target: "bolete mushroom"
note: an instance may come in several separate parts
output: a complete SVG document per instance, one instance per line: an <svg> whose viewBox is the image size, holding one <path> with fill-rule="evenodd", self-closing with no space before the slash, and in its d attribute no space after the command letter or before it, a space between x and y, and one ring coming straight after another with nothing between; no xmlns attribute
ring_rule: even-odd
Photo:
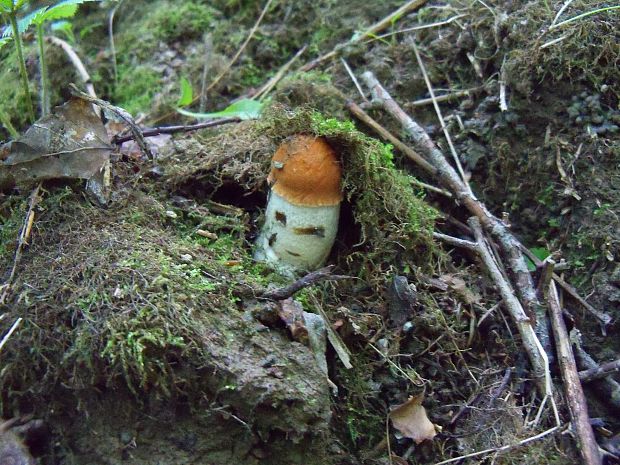
<svg viewBox="0 0 620 465"><path fill-rule="evenodd" d="M265 221L256 244L255 259L270 263L280 270L289 274L296 271L306 271L318 268L325 260L329 254L336 237L342 196L341 185L342 172L340 163L335 151L324 138L307 135L296 135L282 143L272 158L271 169L268 178L270 192L265 215Z"/></svg>

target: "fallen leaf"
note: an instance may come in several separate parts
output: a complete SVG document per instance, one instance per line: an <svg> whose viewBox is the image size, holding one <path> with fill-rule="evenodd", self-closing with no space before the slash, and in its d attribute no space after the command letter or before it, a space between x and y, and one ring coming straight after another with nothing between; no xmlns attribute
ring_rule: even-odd
<svg viewBox="0 0 620 465"><path fill-rule="evenodd" d="M408 401L398 406L391 411L389 415L393 425L403 436L413 439L418 444L428 439L430 440L434 438L436 434L436 429L434 424L428 419L425 408L421 405L424 397L423 393L419 395L410 397Z"/></svg>
<svg viewBox="0 0 620 465"><path fill-rule="evenodd" d="M468 305L481 303L481 296L471 291L467 286L466 282L462 278L452 275L447 274L440 277L440 279L448 285L450 290L456 293L464 303Z"/></svg>
<svg viewBox="0 0 620 465"><path fill-rule="evenodd" d="M286 325L290 333L292 338L296 341L304 343L308 340L308 331L305 325L303 314L303 308L300 303L291 298L289 298L280 302L280 307L278 313L280 318Z"/></svg>
<svg viewBox="0 0 620 465"><path fill-rule="evenodd" d="M100 186L100 182L108 182L105 172L109 165L109 159L112 148L101 120L94 112L91 104L79 99L73 99L65 104L55 109L54 113L38 120L19 139L8 144L8 153L0 164L0 184L16 184L53 179L85 179L96 185L97 192L93 192L99 201L106 192L109 186Z"/></svg>

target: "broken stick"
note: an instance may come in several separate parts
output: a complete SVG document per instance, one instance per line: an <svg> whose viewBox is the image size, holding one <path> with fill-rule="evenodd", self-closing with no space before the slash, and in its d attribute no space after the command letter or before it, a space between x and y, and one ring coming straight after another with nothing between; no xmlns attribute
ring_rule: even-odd
<svg viewBox="0 0 620 465"><path fill-rule="evenodd" d="M551 320L558 356L558 360L564 383L564 389L570 414L575 431L580 453L585 465L601 465L602 461L590 422L588 413L587 404L579 378L576 364L565 324L562 317L562 311L555 283L551 281L548 291L547 301L548 301Z"/></svg>
<svg viewBox="0 0 620 465"><path fill-rule="evenodd" d="M318 282L325 281L337 281L347 279L351 279L354 277L341 275L335 275L331 272L334 267L335 266L331 265L312 272L311 272L287 286L273 290L269 290L264 292L261 297L266 299L279 301L284 300L292 296L299 291Z"/></svg>

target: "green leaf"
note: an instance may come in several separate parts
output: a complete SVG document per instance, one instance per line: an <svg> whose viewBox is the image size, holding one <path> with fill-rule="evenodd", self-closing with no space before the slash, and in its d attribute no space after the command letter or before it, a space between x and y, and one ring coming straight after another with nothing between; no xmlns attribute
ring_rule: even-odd
<svg viewBox="0 0 620 465"><path fill-rule="evenodd" d="M41 23L45 21L51 20L64 19L73 17L76 13L78 9L78 4L59 4L49 8L42 16Z"/></svg>
<svg viewBox="0 0 620 465"><path fill-rule="evenodd" d="M13 7L12 0L0 0L0 10L4 13L9 13L13 11Z"/></svg>
<svg viewBox="0 0 620 465"><path fill-rule="evenodd" d="M34 11L22 18L17 21L19 33L21 34L25 32L32 24L40 24L40 18L44 13L47 7L42 7ZM7 32L10 36L14 32L11 30Z"/></svg>
<svg viewBox="0 0 620 465"><path fill-rule="evenodd" d="M181 77L181 95L177 103L177 106L182 107L186 106L192 103L193 99L193 91L190 82L185 77Z"/></svg>
<svg viewBox="0 0 620 465"><path fill-rule="evenodd" d="M537 257L539 260L544 261L551 253L545 248L539 247L535 247L530 249L533 255ZM532 272L536 270L536 265L527 257L525 257L526 263L529 271Z"/></svg>
<svg viewBox="0 0 620 465"><path fill-rule="evenodd" d="M232 104L225 109L218 112L210 113L196 113L180 109L177 109L178 112L184 115L200 119L207 118L239 117L241 120L256 119L259 117L263 107L263 104L257 101L249 99L242 99Z"/></svg>
<svg viewBox="0 0 620 465"><path fill-rule="evenodd" d="M92 1L102 1L100 0L64 0L54 5L40 8L34 11L22 18L18 20L18 29L20 34L26 31L32 24L41 25L47 21L72 17L76 14L79 4ZM3 38L12 35L12 30L9 28L5 28L2 34ZM7 2L7 0L0 0L0 5L4 4L1 2Z"/></svg>
<svg viewBox="0 0 620 465"><path fill-rule="evenodd" d="M5 38L0 38L0 48L1 50L4 46L5 45L10 42L11 38L9 37L3 37Z"/></svg>
<svg viewBox="0 0 620 465"><path fill-rule="evenodd" d="M64 20L56 21L56 22L52 23L51 27L52 31L57 32L62 32L66 37L69 42L73 44L75 43L75 36L73 32L73 26L72 22Z"/></svg>

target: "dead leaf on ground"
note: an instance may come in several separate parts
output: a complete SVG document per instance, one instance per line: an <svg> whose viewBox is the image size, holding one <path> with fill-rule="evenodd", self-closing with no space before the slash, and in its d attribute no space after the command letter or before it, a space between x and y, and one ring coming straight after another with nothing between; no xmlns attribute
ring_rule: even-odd
<svg viewBox="0 0 620 465"><path fill-rule="evenodd" d="M391 411L389 415L393 426L404 436L413 439L418 444L426 440L432 440L436 434L436 429L434 424L428 419L425 408L421 405L424 398L424 393L410 397L408 401L398 406Z"/></svg>
<svg viewBox="0 0 620 465"><path fill-rule="evenodd" d="M454 292L458 295L462 302L468 305L475 304L479 304L481 300L481 296L475 293L468 288L466 283L463 279L459 277L454 275L447 274L441 276L440 280L447 284L450 290Z"/></svg>
<svg viewBox="0 0 620 465"><path fill-rule="evenodd" d="M305 343L308 339L308 331L305 325L303 314L303 308L300 303L291 298L289 298L280 302L280 307L278 313L279 317L286 325L293 339L299 342Z"/></svg>
<svg viewBox="0 0 620 465"><path fill-rule="evenodd" d="M105 129L100 119L94 112L91 104L79 99L73 99L65 104L55 109L54 113L38 120L17 140L6 145L2 152L7 151L0 165L0 185L36 182L52 179L88 179L92 185L97 179L101 183L109 182L104 174L109 167L109 159L112 148ZM95 185L97 197L104 194L109 186Z"/></svg>

